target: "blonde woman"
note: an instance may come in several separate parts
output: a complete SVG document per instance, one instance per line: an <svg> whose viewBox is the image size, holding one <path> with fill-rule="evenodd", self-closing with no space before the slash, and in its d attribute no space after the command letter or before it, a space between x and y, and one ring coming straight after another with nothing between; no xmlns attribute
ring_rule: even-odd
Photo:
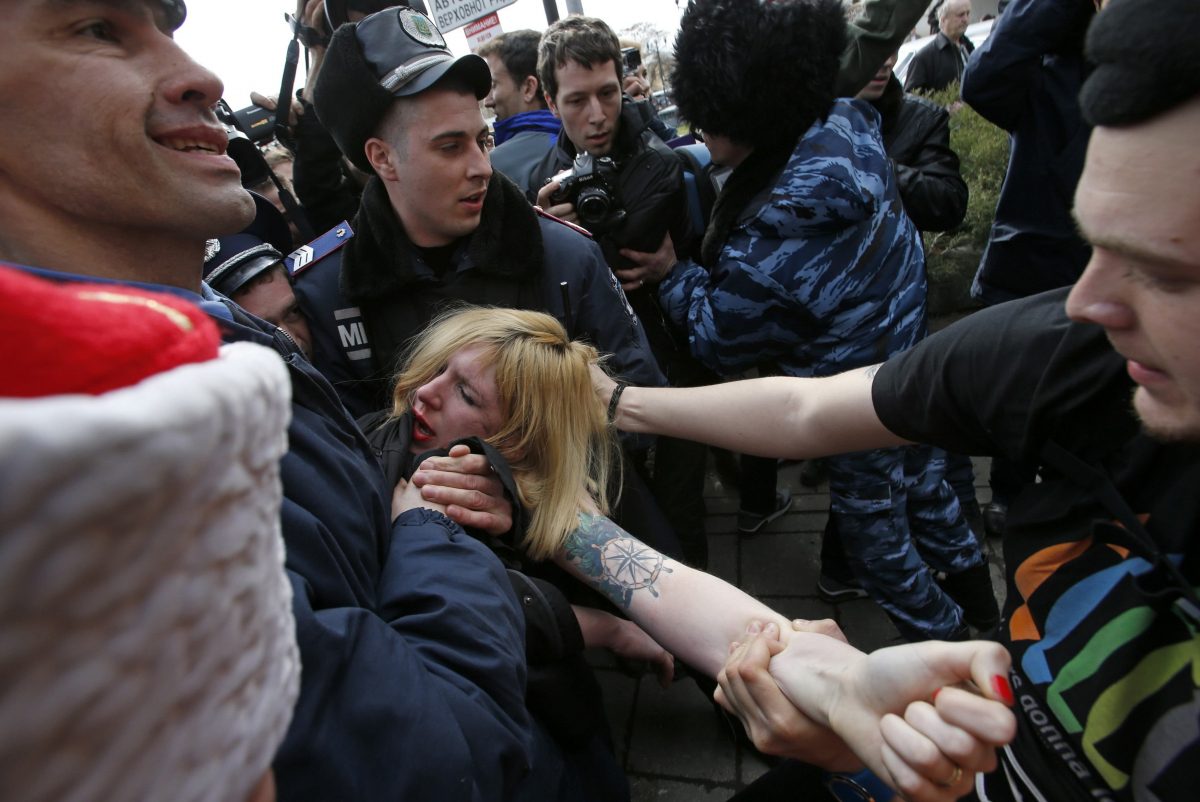
<svg viewBox="0 0 1200 802"><path fill-rule="evenodd" d="M798 631L792 623L730 584L665 557L607 519L609 477L614 468L614 431L593 388L590 366L599 358L592 346L570 340L554 317L531 311L470 308L448 314L435 321L414 343L394 389L394 406L388 416L394 445L407 437L409 454L450 447L459 438L478 437L508 462L519 506L529 519L516 544L531 560L552 561L611 600L672 655L722 682L717 701L729 702L727 696L766 693L722 671L732 652L739 659L746 647L731 648L731 642L750 641L803 667L785 690L788 700L807 716L806 731L795 738L789 754L837 770L864 764L912 800L949 800L968 792L974 772L994 767L994 747L1011 739L1015 721L993 688L992 677L1007 675L1008 656L992 643L920 643L863 653L836 636L836 625L817 623ZM435 460L420 463L412 482L398 482L393 512L430 504L417 490L421 472L449 464ZM981 692L952 687L972 682Z"/></svg>

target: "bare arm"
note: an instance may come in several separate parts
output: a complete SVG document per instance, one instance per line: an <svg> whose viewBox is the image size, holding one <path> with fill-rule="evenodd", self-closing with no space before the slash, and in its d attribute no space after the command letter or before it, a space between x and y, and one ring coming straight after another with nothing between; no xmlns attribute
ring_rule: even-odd
<svg viewBox="0 0 1200 802"><path fill-rule="evenodd" d="M808 458L851 451L892 446L907 442L884 427L875 412L871 396L871 386L877 365L823 378L769 377L695 388L627 388L620 397L615 423L623 431L661 434L712 444L742 453L771 457ZM607 402L615 384L597 368L593 374L598 394Z"/></svg>
<svg viewBox="0 0 1200 802"><path fill-rule="evenodd" d="M556 561L566 570L610 599L670 653L714 678L726 661L730 643L741 638L751 620L772 621L788 631L791 623L761 603L725 581L669 559L601 515L584 512L579 517L579 527L569 534Z"/></svg>

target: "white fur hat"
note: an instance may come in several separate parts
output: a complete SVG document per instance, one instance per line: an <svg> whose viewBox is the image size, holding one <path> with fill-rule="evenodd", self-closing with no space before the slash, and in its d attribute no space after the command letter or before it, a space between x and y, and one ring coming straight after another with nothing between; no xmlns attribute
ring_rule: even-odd
<svg viewBox="0 0 1200 802"><path fill-rule="evenodd" d="M220 358L155 375L132 387L100 395L0 401L0 788L5 798L26 802L86 800L244 800L267 770L289 723L299 684L299 661L279 527L279 459L285 450L291 391L285 368L275 353L252 344L223 347Z"/></svg>

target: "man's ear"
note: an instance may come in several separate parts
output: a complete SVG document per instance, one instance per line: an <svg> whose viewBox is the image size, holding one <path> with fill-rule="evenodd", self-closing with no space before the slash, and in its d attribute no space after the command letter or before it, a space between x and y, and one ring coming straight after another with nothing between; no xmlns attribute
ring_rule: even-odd
<svg viewBox="0 0 1200 802"><path fill-rule="evenodd" d="M530 75L523 80L520 88L523 101L528 105L536 103L537 97L540 87L538 79L534 76Z"/></svg>
<svg viewBox="0 0 1200 802"><path fill-rule="evenodd" d="M394 181L399 178L394 156L395 152L391 145L377 137L372 137L364 143L364 152L371 165L380 178L386 181Z"/></svg>
<svg viewBox="0 0 1200 802"><path fill-rule="evenodd" d="M548 109L553 113L555 117L561 119L561 115L558 113L556 105L549 92L543 92L543 95L546 101Z"/></svg>

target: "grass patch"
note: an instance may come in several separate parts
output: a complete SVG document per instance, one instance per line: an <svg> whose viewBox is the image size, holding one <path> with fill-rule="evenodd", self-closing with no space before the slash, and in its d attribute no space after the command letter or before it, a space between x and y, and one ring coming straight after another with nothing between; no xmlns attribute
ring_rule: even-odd
<svg viewBox="0 0 1200 802"><path fill-rule="evenodd" d="M968 105L960 103L950 115L950 146L959 156L961 173L969 189L969 200L963 224L951 231L924 233L929 283L930 313L935 315L975 308L979 305L970 298L969 289L989 234L999 193L1007 167L1009 151L1009 135L983 118ZM956 83L927 97L948 108L959 99L959 88Z"/></svg>

